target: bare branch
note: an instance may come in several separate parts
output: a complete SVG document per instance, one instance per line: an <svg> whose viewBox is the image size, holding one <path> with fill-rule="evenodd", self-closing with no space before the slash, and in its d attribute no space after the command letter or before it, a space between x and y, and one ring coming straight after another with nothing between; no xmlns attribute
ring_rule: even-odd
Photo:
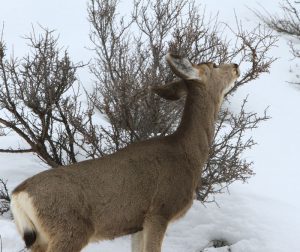
<svg viewBox="0 0 300 252"><path fill-rule="evenodd" d="M80 93L79 84L76 74L78 68L84 65L72 63L67 51L58 46L58 38L54 36L54 31L42 28L42 34L38 34L35 30L25 38L29 46L30 53L21 59L7 58L4 40L0 41L0 135L15 132L29 145L23 148L15 149L8 146L0 151L12 153L35 152L42 161L53 167L77 162L80 158L95 158L103 156L125 147L131 143L153 137L171 134L178 124L182 111L183 99L172 103L163 101L150 92L151 87L172 81L175 77L165 62L164 57L169 50L189 58L194 63L211 61L220 64L228 62L240 63L245 70L231 94L239 87L257 78L263 73L267 73L275 59L268 54L278 39L265 27L259 26L248 32L238 21L235 29L220 22L217 16L206 17L196 1L178 0L157 0L153 1L135 0L131 16L123 17L117 13L117 0L89 0L88 15L92 27L90 37L95 55L93 62L89 68L95 79L95 88L93 93L88 95L88 103L86 107L79 101ZM242 158L243 152L256 144L252 138L245 138L245 132L256 128L260 122L267 119L266 115L260 117L255 113L245 112L245 101L239 114L235 115L226 109L221 113L216 129L216 136L209 160L204 170L202 186L198 190L198 199L209 200L209 195L220 192L235 180L245 181L253 174L251 162ZM96 112L106 116L109 127L95 124ZM224 34L230 33L237 39L229 40Z"/></svg>
<svg viewBox="0 0 300 252"><path fill-rule="evenodd" d="M67 51L58 47L58 39L53 35L53 31L42 28L43 34L37 35L34 29L30 35L25 37L31 50L31 53L19 60L12 58L8 60L3 56L0 62L0 109L2 112L0 118L0 125L6 130L11 130L16 133L27 142L30 148L21 149L5 148L0 152L18 153L23 152L36 152L41 159L52 167L56 167L60 165L75 162L77 153L74 148L75 143L73 139L75 133L69 123L69 114L75 113L73 116L79 116L83 112L78 110L80 105L76 97L79 93L71 95L70 89L77 79L75 75L78 68L83 66L81 63L76 65L71 62ZM2 50L5 56L5 46L2 40ZM69 111L71 105L75 109Z"/></svg>
<svg viewBox="0 0 300 252"><path fill-rule="evenodd" d="M102 151L91 152L91 157L97 153L101 156L106 153L111 153L124 147L133 142L153 137L172 133L176 127L181 114L182 100L174 103L162 101L149 92L149 88L173 80L174 76L169 70L165 63L164 57L169 50L189 58L193 62L204 62L211 61L220 64L227 62L235 62L246 65L245 70L235 88L230 91L231 95L239 87L257 78L263 73L268 72L271 65L276 59L268 55L270 49L277 43L277 37L273 35L269 29L259 26L247 32L237 20L236 30L218 21L218 17L206 17L194 1L167 0L163 1L147 1L139 0L135 1L131 17L128 22L128 26L120 25L124 19L116 14L117 1L92 0L89 6L89 19L92 25L91 37L96 55L91 71L95 75L96 83L94 94L90 97L90 101L94 108L106 115L111 126L101 129ZM253 139L244 139L245 131L253 129L267 117L259 117L254 113L247 114L243 106L242 114L235 116L228 111L224 111L220 118L216 133L215 146L210 158L209 165L205 168L203 188L198 191L198 199L208 200L208 196L215 192L219 192L235 180L245 180L252 175L251 162L247 162L240 157L243 151L255 145ZM232 42L222 35L227 31L233 34L236 40ZM223 129L228 122L232 128L230 133L224 135ZM95 143L99 144L99 138L94 137Z"/></svg>
<svg viewBox="0 0 300 252"><path fill-rule="evenodd" d="M10 198L7 186L7 181L5 181L2 179L0 179L0 215L2 215L7 212L9 211Z"/></svg>
<svg viewBox="0 0 300 252"><path fill-rule="evenodd" d="M270 14L265 8L262 12L255 10L254 12L267 26L281 34L286 35L290 38L288 44L290 48L290 51L294 59L298 59L300 56L300 50L298 44L300 37L300 14L298 6L299 2L297 1L292 2L287 0L281 4L281 8L282 12L279 14ZM300 84L299 80L292 82L287 82L293 84ZM297 73L295 78L299 79L299 75Z"/></svg>
<svg viewBox="0 0 300 252"><path fill-rule="evenodd" d="M0 149L0 153L23 153L34 152L34 150L32 149L14 149L11 148L7 149Z"/></svg>

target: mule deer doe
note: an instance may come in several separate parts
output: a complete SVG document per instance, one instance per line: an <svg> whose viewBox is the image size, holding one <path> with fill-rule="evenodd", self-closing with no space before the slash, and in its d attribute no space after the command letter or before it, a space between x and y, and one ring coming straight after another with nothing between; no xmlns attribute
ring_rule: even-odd
<svg viewBox="0 0 300 252"><path fill-rule="evenodd" d="M163 98L174 100L186 95L186 100L182 120L177 130L171 135L164 137L160 137L132 144L122 150L99 159L85 161L56 169L47 170L24 181L12 193L11 209L18 229L24 239L26 246L34 252L78 252L90 242L113 238L132 233L132 252L157 252L161 251L162 242L168 223L184 215L192 204L195 190L203 166L207 158L214 131L214 122L220 107L224 95L233 85L239 74L238 64L226 64L218 66L211 63L193 64L186 59L170 54L165 57L172 70L180 79L161 87L157 87L152 90Z"/></svg>

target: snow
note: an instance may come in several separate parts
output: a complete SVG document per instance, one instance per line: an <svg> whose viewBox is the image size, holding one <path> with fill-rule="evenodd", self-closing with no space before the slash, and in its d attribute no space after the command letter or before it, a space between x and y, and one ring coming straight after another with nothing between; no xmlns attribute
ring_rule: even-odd
<svg viewBox="0 0 300 252"><path fill-rule="evenodd" d="M181 219L169 225L163 245L163 252L220 252L229 250L225 248L209 248L203 250L211 241L219 239L229 241L231 252L300 252L300 244L298 240L300 232L300 203L298 199L300 193L299 144L300 140L299 121L300 93L298 89L286 82L294 80L294 73L289 70L294 69L296 62L291 60L286 38L281 38L278 43L278 47L273 49L272 55L279 58L273 65L269 74L262 75L259 79L239 89L234 97L230 101L231 109L239 109L241 101L245 96L249 94L247 109L261 113L269 106L268 113L272 118L250 133L259 144L250 151L246 153L246 157L254 161L254 170L257 174L246 184L235 183L230 189L230 193L225 193L216 197L217 204L209 204L205 206L196 201L186 215ZM4 37L10 50L19 56L26 52L21 36L30 32L32 24L39 23L55 29L60 33L60 43L68 46L71 56L77 61L88 61L91 54L85 47L89 45L88 36L89 27L86 10L86 1L61 0L45 1L20 1L12 0L2 3L0 11L0 20L5 22ZM10 190L26 178L47 168L36 156L29 154L0 154L0 178L7 179ZM257 1L235 0L220 1L216 0L204 0L200 3L207 6L205 11L215 13L219 9L219 19L234 26L235 19L234 12L247 28L253 27L258 21L251 9L260 9ZM0 232L3 252L13 252L21 250L24 246L22 241L16 230L13 222L7 217L0 217ZM88 252L97 251L120 252L130 251L130 239L128 236L109 241L90 244L83 251ZM279 12L279 2L271 0L264 0L259 3L271 13ZM23 145L22 141L11 136L1 138L1 146L12 144ZM84 75L81 79L83 83L91 81L89 75Z"/></svg>

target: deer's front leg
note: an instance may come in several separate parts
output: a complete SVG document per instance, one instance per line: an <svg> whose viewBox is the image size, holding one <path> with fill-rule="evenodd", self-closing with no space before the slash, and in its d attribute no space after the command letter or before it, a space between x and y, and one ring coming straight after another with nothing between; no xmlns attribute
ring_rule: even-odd
<svg viewBox="0 0 300 252"><path fill-rule="evenodd" d="M164 236L168 223L168 221L164 218L160 216L150 216L145 219L144 227L143 232L143 236L144 248L143 252L161 252L161 249Z"/></svg>
<svg viewBox="0 0 300 252"><path fill-rule="evenodd" d="M132 234L131 239L131 251L134 252L143 252L143 248L144 244L143 239L144 232L143 231L139 231L141 232L138 232L134 234Z"/></svg>

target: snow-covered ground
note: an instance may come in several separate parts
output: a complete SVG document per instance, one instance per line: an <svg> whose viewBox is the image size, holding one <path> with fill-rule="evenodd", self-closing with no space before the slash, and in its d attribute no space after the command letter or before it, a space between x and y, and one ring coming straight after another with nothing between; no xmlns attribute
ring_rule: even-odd
<svg viewBox="0 0 300 252"><path fill-rule="evenodd" d="M279 39L278 47L273 49L272 55L279 58L272 66L270 74L265 74L257 80L238 90L235 96L231 98L231 108L239 108L241 99L249 95L248 110L262 112L269 105L269 114L272 118L253 132L253 136L259 144L247 154L247 158L254 161L254 169L257 175L251 179L248 184L234 184L228 193L216 197L219 206L212 204L204 206L196 201L184 218L170 225L163 244L163 252L200 252L211 240L223 239L231 243L231 252L300 252L299 236L300 232L300 203L297 199L300 192L300 182L299 150L300 134L299 125L300 91L285 82L293 80L293 74L289 70L297 62L291 62L286 39ZM32 24L39 23L55 29L60 33L60 43L67 45L73 58L78 61L82 60L88 61L91 53L84 48L89 44L88 37L89 24L86 19L86 1L65 0L39 1L30 0L24 1L11 0L1 4L0 15L0 22L5 21L4 37L10 49L12 44L16 55L21 55L26 51L21 36L29 32ZM37 158L29 154L0 154L0 178L8 179L10 189L27 177L47 168ZM245 27L253 27L258 21L250 9L259 8L257 1L235 0L204 0L200 2L207 7L205 11L215 13L219 10L219 19L234 26L234 10ZM17 233L13 222L6 218L0 217L0 231L3 252L17 252L23 248L23 242ZM115 240L92 244L85 248L85 252L99 251L116 252L130 251L130 237L124 237ZM272 13L278 11L279 2L272 0L264 0L259 2ZM11 137L1 137L0 146L15 144L15 139ZM227 250L220 248L209 248L209 252L221 252Z"/></svg>

